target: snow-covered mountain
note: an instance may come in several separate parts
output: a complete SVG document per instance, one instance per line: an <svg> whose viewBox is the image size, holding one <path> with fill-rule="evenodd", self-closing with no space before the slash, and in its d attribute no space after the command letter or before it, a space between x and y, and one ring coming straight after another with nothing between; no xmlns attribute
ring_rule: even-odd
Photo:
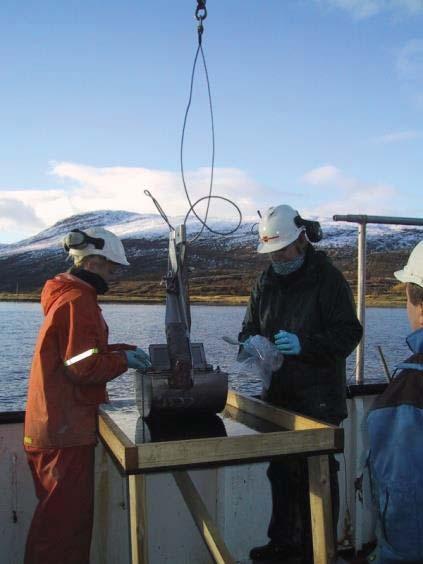
<svg viewBox="0 0 423 564"><path fill-rule="evenodd" d="M125 246L131 266L125 273L126 280L156 278L165 271L167 256L167 243L169 228L159 214L141 214L124 211L110 211L106 210L71 216L42 231L36 235L13 244L0 245L0 291L14 292L17 284L23 289L39 289L46 278L68 267L61 241L68 231L77 228L84 229L95 226L107 227L125 241ZM244 221L239 229L232 233L238 224L234 221L209 218L208 224L215 231L231 233L224 237L215 234L205 229L200 237L190 249L191 262L199 272L235 273L253 275L264 259L256 255L255 250L257 242L257 224L251 221ZM382 255L404 255L419 241L423 239L423 228L386 225L367 225L367 242L369 254ZM318 246L327 250L335 257L345 263L339 266L344 270L351 269L357 243L357 226L349 223L342 223L321 219L324 237ZM200 222L191 216L187 223L188 240L202 228ZM184 217L169 217L170 223L175 227L184 221ZM385 267L386 272L392 272L390 264Z"/></svg>
<svg viewBox="0 0 423 564"><path fill-rule="evenodd" d="M63 252L61 241L69 231L76 228L85 229L89 227L102 226L108 228L122 239L134 239L155 240L168 238L169 228L159 214L141 214L123 211L112 211L106 210L75 215L59 222L31 237L12 244L0 245L0 258L13 255L27 253L40 253ZM211 219L207 222L213 230L227 233L236 228L236 222ZM256 236L251 231L253 223L242 223L236 235L230 237L237 239L242 238L246 242L255 240ZM187 220L187 233L198 233L201 225L199 221L192 217ZM183 216L169 217L171 225L176 226L181 224L184 220ZM206 229L201 237L206 238L212 234Z"/></svg>
<svg viewBox="0 0 423 564"><path fill-rule="evenodd" d="M130 212L104 210L71 216L61 221L31 237L12 244L0 244L0 259L7 256L26 253L40 253L63 252L61 242L68 231L76 228L85 229L89 227L100 226L106 227L123 239L140 239L149 240L168 239L169 228L159 214L141 214ZM423 228L389 225L375 225L369 224L367 228L368 250L379 250L409 249L423 238ZM321 219L324 236L320 246L324 248L332 248L355 247L357 243L357 227L353 224ZM236 232L225 237L218 236L205 229L199 242L203 244L209 239L219 240L219 246L231 247L241 245L254 245L257 241L257 225L251 221L245 221ZM213 230L228 233L236 228L237 222L229 220L218 220L211 218L207 223ZM190 217L187 223L188 234L197 234L201 226L197 219ZM174 226L182 224L184 217L169 217L170 223Z"/></svg>

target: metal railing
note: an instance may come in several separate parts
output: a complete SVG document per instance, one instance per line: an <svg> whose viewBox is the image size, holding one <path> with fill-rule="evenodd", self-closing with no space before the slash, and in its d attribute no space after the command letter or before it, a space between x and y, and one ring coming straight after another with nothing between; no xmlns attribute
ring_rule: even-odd
<svg viewBox="0 0 423 564"><path fill-rule="evenodd" d="M366 285L366 274L367 240L366 236L367 232L367 224L386 224L416 226L423 226L423 219L419 218L413 218L365 215L334 215L332 220L358 224L358 253L357 306L357 316L363 327L363 336L357 348L356 369L356 384L363 384L364 366L365 332L365 313Z"/></svg>

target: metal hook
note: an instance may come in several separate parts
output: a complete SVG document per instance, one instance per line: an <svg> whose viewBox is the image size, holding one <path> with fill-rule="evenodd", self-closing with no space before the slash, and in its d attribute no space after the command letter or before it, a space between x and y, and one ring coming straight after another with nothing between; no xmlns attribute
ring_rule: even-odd
<svg viewBox="0 0 423 564"><path fill-rule="evenodd" d="M202 20L206 19L207 15L207 10L205 4L206 4L206 0L197 0L197 6L195 14L196 20L200 21L200 25L202 25Z"/></svg>

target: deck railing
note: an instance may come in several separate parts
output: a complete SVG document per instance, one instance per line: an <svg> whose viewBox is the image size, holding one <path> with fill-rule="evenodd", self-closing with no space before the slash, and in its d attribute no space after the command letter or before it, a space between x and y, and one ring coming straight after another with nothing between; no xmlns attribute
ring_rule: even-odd
<svg viewBox="0 0 423 564"><path fill-rule="evenodd" d="M367 224L387 224L396 225L423 226L423 219L419 218L392 217L388 216L358 215L334 215L333 220L358 224L358 250L357 313L358 317L363 327L363 336L357 348L356 369L356 384L362 384L364 379L364 361L365 339L365 310L366 288L366 273L367 241L366 237L367 233Z"/></svg>

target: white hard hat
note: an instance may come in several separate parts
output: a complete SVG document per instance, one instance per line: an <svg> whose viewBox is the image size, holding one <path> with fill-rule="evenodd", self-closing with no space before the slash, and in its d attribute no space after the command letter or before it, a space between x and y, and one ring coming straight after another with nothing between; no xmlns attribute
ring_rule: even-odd
<svg viewBox="0 0 423 564"><path fill-rule="evenodd" d="M67 234L63 242L65 250L72 256L81 258L90 255L98 255L103 256L110 261L122 265L130 265L127 260L122 242L114 233L101 227L94 227L83 230L74 229Z"/></svg>
<svg viewBox="0 0 423 564"><path fill-rule="evenodd" d="M304 225L297 225L295 221L299 216L298 212L288 205L280 205L268 209L259 222L259 235L260 241L257 250L258 253L266 253L275 252L287 246L296 240L305 229Z"/></svg>
<svg viewBox="0 0 423 564"><path fill-rule="evenodd" d="M413 283L423 287L423 241L420 241L412 251L409 257L407 264L401 270L394 272L394 276L399 280L404 283Z"/></svg>

